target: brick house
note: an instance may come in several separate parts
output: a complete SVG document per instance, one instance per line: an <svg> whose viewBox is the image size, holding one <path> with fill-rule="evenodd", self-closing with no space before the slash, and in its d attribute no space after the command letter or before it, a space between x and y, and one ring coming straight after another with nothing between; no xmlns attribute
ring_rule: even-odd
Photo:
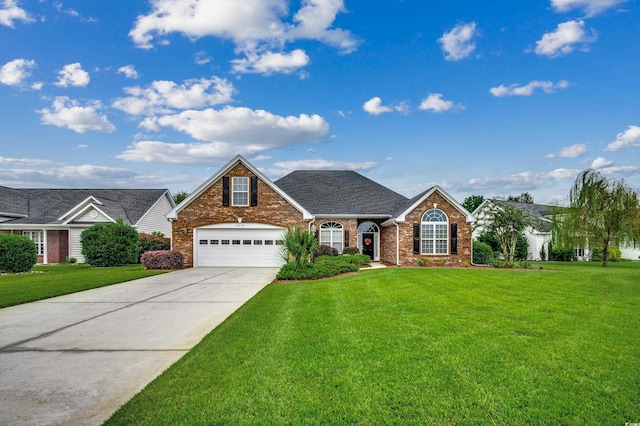
<svg viewBox="0 0 640 426"><path fill-rule="evenodd" d="M167 214L172 226L172 247L183 255L186 266L278 266L282 264L279 243L287 227L296 225L317 235L320 244L333 246L341 252L348 247L357 247L361 253L369 255L373 260L399 265L415 266L419 258L443 259L449 265L471 264L471 227L474 217L440 187L435 186L410 199L403 196L353 171L296 171L273 182L241 156L237 156L193 192L186 199Z"/></svg>
<svg viewBox="0 0 640 426"><path fill-rule="evenodd" d="M166 215L175 205L168 189L18 189L0 186L0 234L20 234L33 240L36 244L39 264L52 264L65 262L67 258L74 258L79 262L84 262L80 240L81 232L98 222L114 222L119 219L135 228L139 232L161 232L170 237L171 231L170 223L166 219Z"/></svg>

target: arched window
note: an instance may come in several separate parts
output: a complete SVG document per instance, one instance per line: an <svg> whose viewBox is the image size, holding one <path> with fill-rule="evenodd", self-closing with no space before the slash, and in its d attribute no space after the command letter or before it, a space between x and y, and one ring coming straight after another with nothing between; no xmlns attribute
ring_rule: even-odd
<svg viewBox="0 0 640 426"><path fill-rule="evenodd" d="M448 254L448 219L446 215L442 210L436 209L429 210L423 215L421 225L422 230L421 243L421 250L422 254Z"/></svg>
<svg viewBox="0 0 640 426"><path fill-rule="evenodd" d="M323 222L320 227L320 245L327 245L336 248L341 254L343 250L343 228L342 224L335 222Z"/></svg>

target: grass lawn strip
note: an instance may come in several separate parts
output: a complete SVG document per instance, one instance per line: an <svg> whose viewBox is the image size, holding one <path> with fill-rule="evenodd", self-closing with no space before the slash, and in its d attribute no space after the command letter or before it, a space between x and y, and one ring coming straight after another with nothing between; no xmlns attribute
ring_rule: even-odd
<svg viewBox="0 0 640 426"><path fill-rule="evenodd" d="M9 274L0 276L0 308L39 300L119 283L162 273L167 271L145 270L142 265L136 265L113 268L95 268L85 264L60 264L58 265L34 266L33 273L17 274Z"/></svg>
<svg viewBox="0 0 640 426"><path fill-rule="evenodd" d="M317 282L269 285L113 416L106 424L449 424L474 423L517 424L622 424L640 419L640 284L640 263L620 263L604 269L594 264L549 264L557 272L450 269L383 269Z"/></svg>

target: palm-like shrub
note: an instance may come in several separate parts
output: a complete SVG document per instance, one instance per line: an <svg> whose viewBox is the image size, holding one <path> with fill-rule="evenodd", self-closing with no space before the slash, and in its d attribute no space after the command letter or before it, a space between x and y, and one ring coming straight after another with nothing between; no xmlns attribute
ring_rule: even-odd
<svg viewBox="0 0 640 426"><path fill-rule="evenodd" d="M283 259L287 262L293 261L296 265L298 265L309 262L311 256L318 246L315 236L306 230L301 230L298 226L288 227L288 228L283 238L282 253Z"/></svg>

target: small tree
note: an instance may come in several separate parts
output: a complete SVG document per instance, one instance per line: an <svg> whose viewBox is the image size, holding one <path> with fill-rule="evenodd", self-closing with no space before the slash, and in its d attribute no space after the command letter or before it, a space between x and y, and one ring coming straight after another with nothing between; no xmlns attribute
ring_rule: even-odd
<svg viewBox="0 0 640 426"><path fill-rule="evenodd" d="M121 266L138 263L140 252L140 242L138 234L133 227L125 224L122 219L118 219L115 223L109 222L95 224L82 232L81 237L82 253L89 264L93 266L106 267Z"/></svg>
<svg viewBox="0 0 640 426"><path fill-rule="evenodd" d="M6 234L8 235L0 235L0 271L12 273L16 273L29 271L37 262L37 249L35 243L29 238L19 235Z"/></svg>
<svg viewBox="0 0 640 426"><path fill-rule="evenodd" d="M188 197L189 193L185 191L180 191L176 193L173 196L174 203L177 205L181 203L182 201Z"/></svg>
<svg viewBox="0 0 640 426"><path fill-rule="evenodd" d="M640 243L640 202L638 193L629 187L622 181L618 181L605 177L602 173L588 169L579 174L569 194L569 206L555 213L553 227L554 237L558 244L563 247L590 246L602 249L602 266L607 267L609 259L609 246L629 243L636 244Z"/></svg>
<svg viewBox="0 0 640 426"><path fill-rule="evenodd" d="M463 203L462 204L465 209L470 212L472 212L478 208L484 201L484 196L480 195L473 195L464 199Z"/></svg>
<svg viewBox="0 0 640 426"><path fill-rule="evenodd" d="M315 236L310 232L301 230L297 225L293 227L288 227L283 239L282 254L284 261L289 262L291 258L295 263L298 266L309 261L311 256L316 250L318 246Z"/></svg>
<svg viewBox="0 0 640 426"><path fill-rule="evenodd" d="M500 248L505 260L508 265L513 265L518 238L528 226L535 227L538 221L524 210L508 204L498 206L494 206L489 209L487 217L487 232L494 234L500 245Z"/></svg>

